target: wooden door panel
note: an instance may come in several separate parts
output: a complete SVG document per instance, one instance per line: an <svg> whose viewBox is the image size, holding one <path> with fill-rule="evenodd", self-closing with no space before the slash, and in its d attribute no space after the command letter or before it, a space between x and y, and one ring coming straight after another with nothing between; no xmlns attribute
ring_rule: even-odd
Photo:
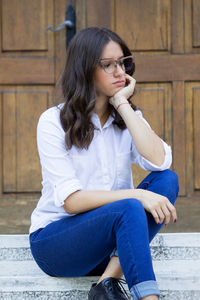
<svg viewBox="0 0 200 300"><path fill-rule="evenodd" d="M193 194L200 191L200 178L199 180L200 170L200 140L200 82L191 82L186 84L185 92L186 94L186 100L185 98L186 104L186 145L187 167L187 186L188 190L187 191L189 195Z"/></svg>
<svg viewBox="0 0 200 300"><path fill-rule="evenodd" d="M136 1L128 0L115 0L115 26L114 28L118 34L126 40L129 46L132 51L158 51L169 50L170 44L170 16L171 18L170 9L170 0L148 0L150 1L142 0L134 0Z"/></svg>
<svg viewBox="0 0 200 300"><path fill-rule="evenodd" d="M13 93L8 94L6 93L2 93L2 98L1 96L2 102L2 117L1 115L3 127L2 128L2 142L3 146L2 159L3 169L2 167L3 173L2 171L3 187L3 191L7 191L14 192L16 189L16 171L17 173L16 166L16 145L17 143L16 138L16 134L15 129L13 125L16 124L15 103L15 97Z"/></svg>
<svg viewBox="0 0 200 300"><path fill-rule="evenodd" d="M147 84L149 83L143 84L139 83L137 86L137 91L136 95L133 100L139 110L140 108L144 117L149 123L151 127L159 136L165 140L172 146L172 113L171 88L171 84L161 83ZM134 185L137 186L139 182L149 173L134 165L132 167L133 173L133 177Z"/></svg>
<svg viewBox="0 0 200 300"><path fill-rule="evenodd" d="M193 13L193 47L200 47L200 29L199 31L200 25L200 1L198 0L194 0L192 1Z"/></svg>
<svg viewBox="0 0 200 300"><path fill-rule="evenodd" d="M32 83L44 84L55 83L54 74L54 69L55 65L54 58L54 34L51 32L46 30L48 26L54 24L53 14L54 12L54 0L9 0L11 1L4 0L0 2L2 17L2 22L0 22L0 30L1 34L0 45L0 84L34 84Z"/></svg>
<svg viewBox="0 0 200 300"><path fill-rule="evenodd" d="M185 0L184 5L185 3L185 13L184 18L185 16L185 48L186 52L191 53L200 53L200 4L199 0Z"/></svg>
<svg viewBox="0 0 200 300"><path fill-rule="evenodd" d="M2 16L1 31L0 50L0 57L5 57L9 56L13 53L17 58L29 56L30 57L34 55L35 59L38 56L52 57L54 54L54 36L51 32L46 30L48 26L54 24L53 14L54 10L54 4L53 0L12 0L8 1L4 0L1 3Z"/></svg>
<svg viewBox="0 0 200 300"><path fill-rule="evenodd" d="M87 27L92 26L101 26L105 27L110 28L111 26L110 18L113 13L113 7L114 9L113 2L113 1L102 0L100 1L95 1L95 4L93 0L86 0L85 6L86 14L87 14L86 19L86 25ZM82 0L80 0L76 2L80 2ZM97 11L98 13L98 14L96 13Z"/></svg>
<svg viewBox="0 0 200 300"><path fill-rule="evenodd" d="M3 180L3 193L23 192L39 192L41 189L41 184L40 165L37 152L36 139L36 127L40 114L50 106L50 94L52 94L52 87L39 87L33 86L31 87L18 87L15 91L11 88L7 90L2 90L2 112L3 110L2 118L3 130L2 134L3 140L3 172L2 176Z"/></svg>
<svg viewBox="0 0 200 300"><path fill-rule="evenodd" d="M28 50L44 50L48 50L46 29L47 27L47 22L46 9L47 5L46 0L36 0L32 1L28 0L13 0L11 1L3 0L2 7L2 34L3 38L2 47L3 51Z"/></svg>
<svg viewBox="0 0 200 300"><path fill-rule="evenodd" d="M200 86L198 87L194 87L193 92L193 102L194 102L193 107L193 111L194 125L193 123L194 129L194 189L196 190L200 190L200 146Z"/></svg>

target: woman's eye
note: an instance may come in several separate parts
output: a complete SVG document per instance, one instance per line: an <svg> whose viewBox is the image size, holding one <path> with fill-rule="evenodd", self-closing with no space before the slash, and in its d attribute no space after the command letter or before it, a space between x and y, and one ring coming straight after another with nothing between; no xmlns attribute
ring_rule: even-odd
<svg viewBox="0 0 200 300"><path fill-rule="evenodd" d="M111 64L112 63L106 63L105 65L104 63L104 68L109 68Z"/></svg>

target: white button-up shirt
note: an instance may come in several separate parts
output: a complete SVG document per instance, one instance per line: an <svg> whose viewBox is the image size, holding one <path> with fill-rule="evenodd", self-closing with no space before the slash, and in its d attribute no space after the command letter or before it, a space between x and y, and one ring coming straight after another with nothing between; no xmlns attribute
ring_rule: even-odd
<svg viewBox="0 0 200 300"><path fill-rule="evenodd" d="M95 126L94 137L88 149L79 149L74 146L70 149L66 149L65 140L65 134L60 121L60 111L61 105L57 106L49 109L42 114L39 120L37 130L37 142L42 170L42 194L37 206L33 212L31 218L31 222L30 233L45 226L50 223L64 217L69 216L63 208L64 201L72 193L79 190L110 190L129 189L133 188L133 184L131 168L131 162L138 164L144 169L148 171L160 171L170 167L172 159L171 148L163 141L165 152L165 159L162 165L159 167L147 160L138 153L128 129L122 130L113 124L113 118L111 115L102 128L97 114L93 114L92 121ZM140 118L149 126L147 122L142 116L141 111L136 111Z"/></svg>

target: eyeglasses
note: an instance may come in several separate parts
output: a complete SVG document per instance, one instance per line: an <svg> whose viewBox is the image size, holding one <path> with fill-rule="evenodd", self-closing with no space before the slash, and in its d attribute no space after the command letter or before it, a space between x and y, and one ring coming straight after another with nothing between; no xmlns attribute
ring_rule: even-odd
<svg viewBox="0 0 200 300"><path fill-rule="evenodd" d="M105 72L109 74L114 73L118 65L123 71L127 72L132 70L134 66L133 56L126 56L128 57L123 57L117 60L111 59L110 58L100 59L99 63L102 68L103 68Z"/></svg>

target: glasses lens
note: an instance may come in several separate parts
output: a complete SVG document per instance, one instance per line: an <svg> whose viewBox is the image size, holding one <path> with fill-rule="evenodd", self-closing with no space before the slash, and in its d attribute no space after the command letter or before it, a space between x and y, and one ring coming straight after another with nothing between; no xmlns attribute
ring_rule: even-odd
<svg viewBox="0 0 200 300"><path fill-rule="evenodd" d="M123 60L124 65L126 72L130 71L133 69L134 61L133 63L133 58L131 57L125 57Z"/></svg>
<svg viewBox="0 0 200 300"><path fill-rule="evenodd" d="M128 56L115 61L116 60L109 59L111 60L107 59L103 60L103 58L100 62L101 67L103 68L106 73L110 74L114 72L117 66L117 65L122 68L125 72L129 72L129 71L133 70L134 65L133 58L132 56Z"/></svg>
<svg viewBox="0 0 200 300"><path fill-rule="evenodd" d="M106 60L108 61L101 61L101 65L107 74L108 72L109 74L114 72L115 66L115 62L111 60Z"/></svg>

